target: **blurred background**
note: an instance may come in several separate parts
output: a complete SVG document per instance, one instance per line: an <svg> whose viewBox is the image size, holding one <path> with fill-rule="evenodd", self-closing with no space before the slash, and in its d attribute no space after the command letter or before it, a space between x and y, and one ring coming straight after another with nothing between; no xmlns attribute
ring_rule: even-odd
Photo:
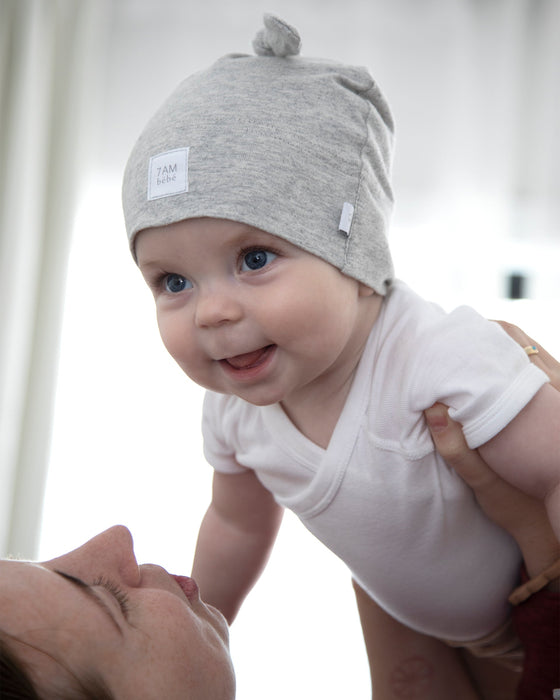
<svg viewBox="0 0 560 700"><path fill-rule="evenodd" d="M199 425L202 394L168 358L157 333L152 299L129 255L120 206L120 179L129 150L148 117L181 79L228 52L249 52L264 11L277 14L300 30L304 53L368 66L391 103L398 130L393 180L397 202L390 238L398 274L419 292L448 308L467 302L486 315L515 322L560 356L560 139L560 4L555 0L73 0L0 0L0 553L45 558L63 552L118 521L132 529L139 561L156 561L175 573L189 573L199 521L208 503L211 473L202 456ZM368 697L367 665L347 570L288 515L269 566L231 630L240 699Z"/></svg>

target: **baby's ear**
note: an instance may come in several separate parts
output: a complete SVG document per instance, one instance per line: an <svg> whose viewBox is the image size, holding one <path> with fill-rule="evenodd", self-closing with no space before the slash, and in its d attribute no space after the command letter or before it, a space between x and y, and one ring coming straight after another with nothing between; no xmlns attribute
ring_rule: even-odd
<svg viewBox="0 0 560 700"><path fill-rule="evenodd" d="M361 282L359 282L359 295L360 297L364 297L376 295L376 292L370 287Z"/></svg>

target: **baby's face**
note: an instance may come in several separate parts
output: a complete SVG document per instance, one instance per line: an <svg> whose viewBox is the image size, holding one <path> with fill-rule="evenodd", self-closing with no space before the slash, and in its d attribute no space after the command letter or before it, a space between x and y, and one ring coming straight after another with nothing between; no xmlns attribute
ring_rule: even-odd
<svg viewBox="0 0 560 700"><path fill-rule="evenodd" d="M346 373L353 371L372 323L371 306L374 296L372 290L344 275L330 264L282 239L244 224L221 219L198 218L144 231L137 236L136 251L139 266L155 297L159 329L165 346L187 375L197 383L216 392L236 395L256 405L305 399L308 392L332 382L334 387Z"/></svg>

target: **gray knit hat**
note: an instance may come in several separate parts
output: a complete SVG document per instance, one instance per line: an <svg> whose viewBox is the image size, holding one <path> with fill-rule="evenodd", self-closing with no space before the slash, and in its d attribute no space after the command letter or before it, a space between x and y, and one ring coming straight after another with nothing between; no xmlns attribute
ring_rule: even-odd
<svg viewBox="0 0 560 700"><path fill-rule="evenodd" d="M274 16L264 15L265 26L252 44L257 55L227 54L207 69L184 79L149 122L134 147L124 172L123 203L126 226L133 254L135 235L141 230L196 217L217 217L245 223L280 237L316 255L384 295L394 273L386 235L393 203L390 175L393 140L393 122L387 102L366 69L323 60L298 57L300 41L297 31Z"/></svg>

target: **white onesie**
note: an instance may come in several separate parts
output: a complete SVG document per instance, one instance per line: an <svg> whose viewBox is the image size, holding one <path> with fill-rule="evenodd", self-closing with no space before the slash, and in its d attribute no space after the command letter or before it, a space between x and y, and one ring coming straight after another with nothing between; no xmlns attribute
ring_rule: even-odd
<svg viewBox="0 0 560 700"><path fill-rule="evenodd" d="M420 298L401 282L394 283L371 333L345 405L326 451L309 440L291 423L279 404L257 408L237 397L207 392L204 405L203 427L205 455L216 470L232 474L250 468L281 505L292 510L311 531L347 564L356 580L391 615L411 628L435 637L467 642L496 630L508 615L507 597L517 582L521 555L512 539L483 515L470 490L436 453L422 412L438 400L450 407L450 415L462 423L469 446L476 448L504 429L549 378L530 362L524 351L496 325L464 306L449 314Z"/></svg>

